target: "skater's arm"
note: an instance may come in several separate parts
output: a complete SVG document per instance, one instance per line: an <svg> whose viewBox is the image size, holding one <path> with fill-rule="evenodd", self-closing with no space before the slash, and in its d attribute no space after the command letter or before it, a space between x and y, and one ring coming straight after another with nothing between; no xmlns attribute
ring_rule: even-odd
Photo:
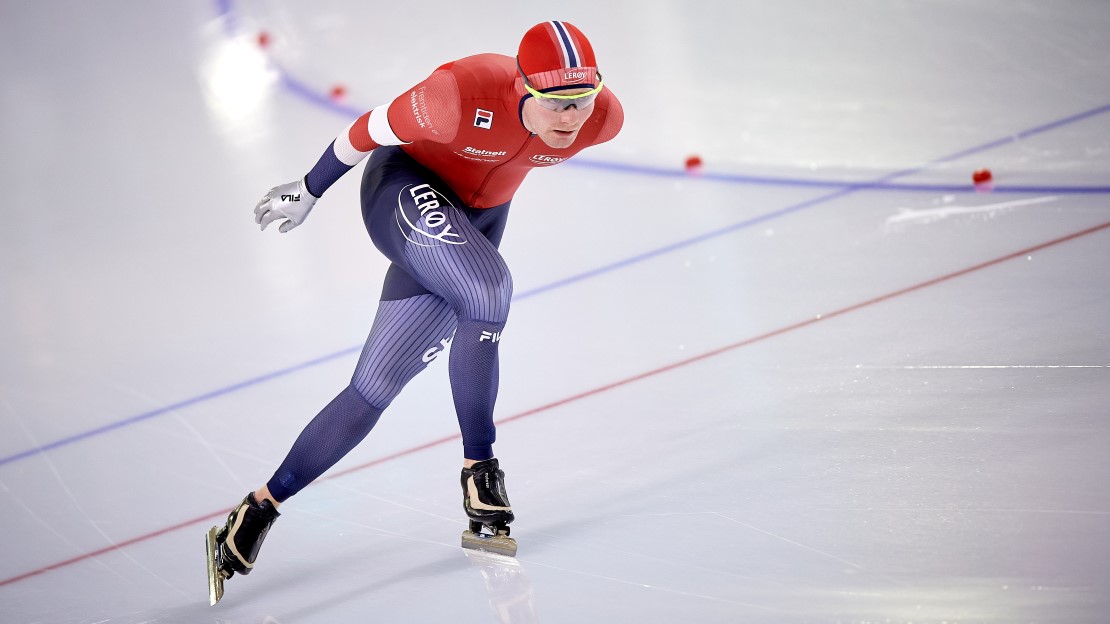
<svg viewBox="0 0 1110 624"><path fill-rule="evenodd" d="M373 149L383 145L399 145L407 142L400 139L393 131L388 118L389 104L385 104L365 113L345 128L328 147L304 179L307 191L318 198L342 176L368 156Z"/></svg>
<svg viewBox="0 0 1110 624"><path fill-rule="evenodd" d="M341 177L366 157L374 148L384 145L398 145L403 143L392 130L388 121L388 105L382 105L361 116L345 128L332 142L306 176L300 180L271 189L255 207L255 220L263 230L272 222L283 218L287 219L278 229L283 233L289 231L303 222L319 198Z"/></svg>
<svg viewBox="0 0 1110 624"><path fill-rule="evenodd" d="M454 138L460 116L459 91L453 75L446 70L438 70L390 103L378 107L362 115L338 135L305 178L306 190L318 198L344 174L367 157L372 150L380 146L408 144L417 141L449 142Z"/></svg>
<svg viewBox="0 0 1110 624"><path fill-rule="evenodd" d="M421 141L447 143L454 139L461 114L459 91L455 77L448 71L440 69L389 104L381 105L361 116L345 128L327 148L307 175L300 180L271 189L255 207L255 220L264 230L269 223L285 218L279 229L283 233L301 224L323 193L376 148L385 145L398 145Z"/></svg>

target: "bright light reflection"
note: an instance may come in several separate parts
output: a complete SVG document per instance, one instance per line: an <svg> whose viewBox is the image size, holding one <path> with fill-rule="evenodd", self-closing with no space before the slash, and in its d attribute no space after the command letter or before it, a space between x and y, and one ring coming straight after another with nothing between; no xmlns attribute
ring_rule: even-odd
<svg viewBox="0 0 1110 624"><path fill-rule="evenodd" d="M200 70L207 106L225 121L235 124L243 124L254 117L272 92L279 79L278 73L269 63L266 56L256 43L244 37L231 38L214 43L209 57Z"/></svg>

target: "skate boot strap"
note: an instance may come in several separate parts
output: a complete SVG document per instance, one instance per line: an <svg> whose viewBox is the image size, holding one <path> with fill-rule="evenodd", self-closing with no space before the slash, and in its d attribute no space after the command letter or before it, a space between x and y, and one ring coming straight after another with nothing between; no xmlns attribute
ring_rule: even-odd
<svg viewBox="0 0 1110 624"><path fill-rule="evenodd" d="M256 498L253 492L250 492L244 500L253 511L269 521L271 523L281 515L277 510L273 503L267 499L263 499L260 503Z"/></svg>

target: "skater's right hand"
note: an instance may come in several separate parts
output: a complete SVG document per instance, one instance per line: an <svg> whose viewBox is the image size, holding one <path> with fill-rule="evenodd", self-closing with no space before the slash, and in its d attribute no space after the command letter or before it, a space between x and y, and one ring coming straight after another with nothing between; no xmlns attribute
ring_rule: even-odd
<svg viewBox="0 0 1110 624"><path fill-rule="evenodd" d="M256 223L261 225L261 229L265 230L269 223L282 218L288 219L278 227L281 233L285 233L301 224L305 219L318 199L308 191L304 179L281 185L273 188L259 201L254 210Z"/></svg>

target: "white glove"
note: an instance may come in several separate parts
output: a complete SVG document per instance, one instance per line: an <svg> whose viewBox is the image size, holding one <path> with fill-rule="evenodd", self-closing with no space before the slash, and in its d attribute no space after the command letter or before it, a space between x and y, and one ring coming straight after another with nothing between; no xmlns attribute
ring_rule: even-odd
<svg viewBox="0 0 1110 624"><path fill-rule="evenodd" d="M264 231L271 222L283 218L288 219L278 227L281 233L287 232L301 224L308 215L318 198L309 193L303 179L285 184L272 188L259 202L254 209L255 221Z"/></svg>

